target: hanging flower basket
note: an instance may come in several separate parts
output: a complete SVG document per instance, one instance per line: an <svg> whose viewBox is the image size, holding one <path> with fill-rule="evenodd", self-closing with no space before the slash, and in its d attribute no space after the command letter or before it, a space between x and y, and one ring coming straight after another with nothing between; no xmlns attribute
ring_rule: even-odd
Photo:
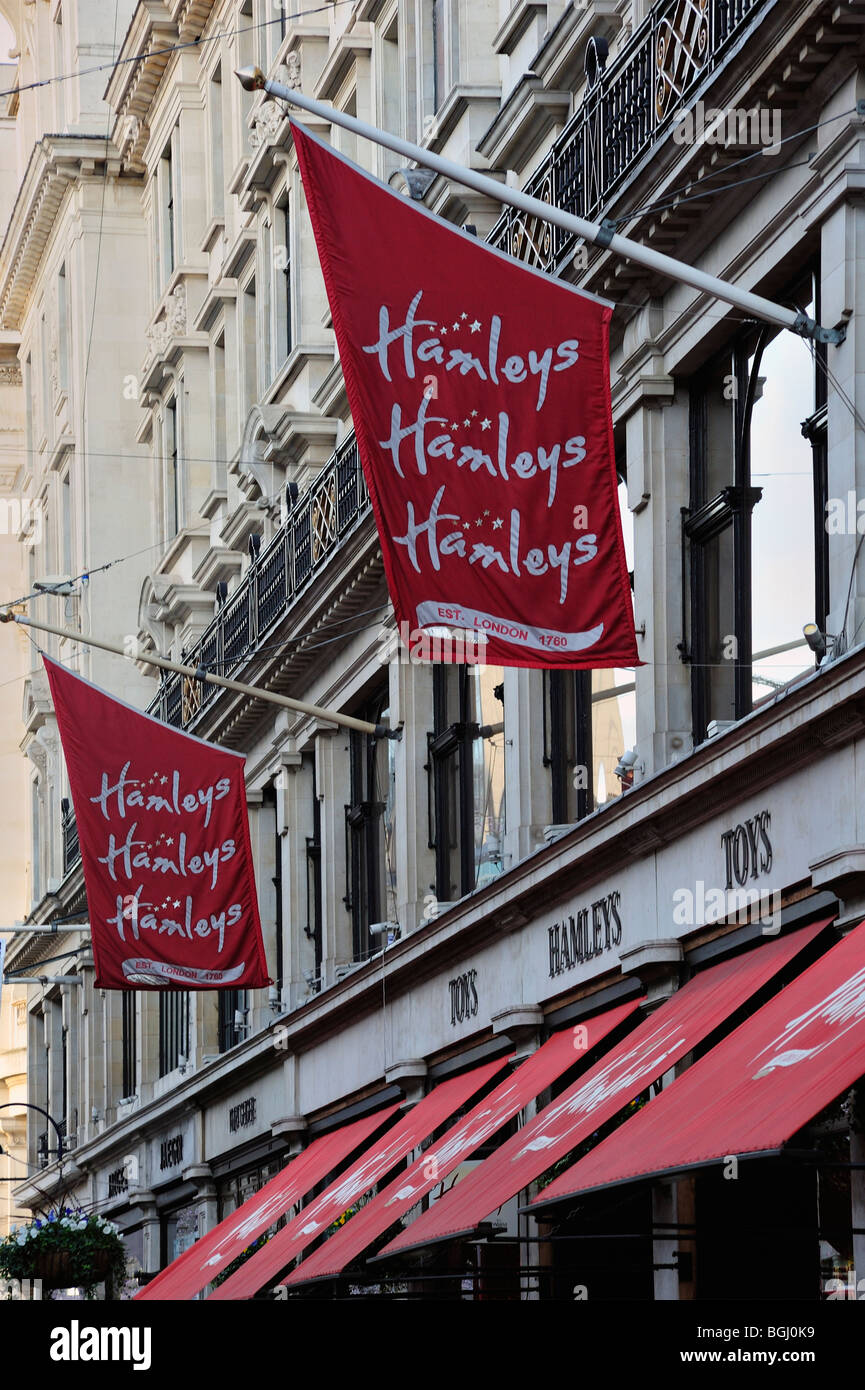
<svg viewBox="0 0 865 1390"><path fill-rule="evenodd" d="M70 1287L76 1283L76 1268L79 1263L79 1258L74 1251L63 1249L42 1252L36 1251L32 1267L34 1276L58 1287ZM91 1251L89 1260L90 1270L98 1282L104 1279L111 1269L112 1257L110 1250L96 1250Z"/></svg>
<svg viewBox="0 0 865 1390"><path fill-rule="evenodd" d="M87 1298L96 1297L96 1286L105 1281L107 1298L118 1296L125 1277L126 1257L123 1242L116 1226L99 1215L66 1208L60 1213L51 1211L46 1220L36 1220L25 1227L13 1227L9 1236L0 1243L0 1275L10 1279L39 1279L45 1288L83 1287Z"/></svg>

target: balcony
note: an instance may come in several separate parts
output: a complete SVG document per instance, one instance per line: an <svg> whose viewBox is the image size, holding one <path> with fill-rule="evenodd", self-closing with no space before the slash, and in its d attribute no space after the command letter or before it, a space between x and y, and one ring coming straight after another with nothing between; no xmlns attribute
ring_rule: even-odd
<svg viewBox="0 0 865 1390"><path fill-rule="evenodd" d="M337 450L310 488L298 499L284 525L253 562L238 588L230 595L193 648L183 654L184 664L229 677L261 644L285 614L287 608L309 585L336 549L372 510L360 463L356 440L353 433ZM178 728L189 728L219 694L219 688L188 677L172 674L163 678L158 692L146 712Z"/></svg>
<svg viewBox="0 0 865 1390"><path fill-rule="evenodd" d="M670 128L674 117L701 83L724 61L735 43L742 39L754 15L766 6L768 0L662 0L651 11L622 52L590 81L583 102L528 183L524 191L577 216L596 222L602 217L609 202L641 158ZM489 242L517 258L544 271L554 271L573 248L574 235L515 209L508 209L490 232Z"/></svg>

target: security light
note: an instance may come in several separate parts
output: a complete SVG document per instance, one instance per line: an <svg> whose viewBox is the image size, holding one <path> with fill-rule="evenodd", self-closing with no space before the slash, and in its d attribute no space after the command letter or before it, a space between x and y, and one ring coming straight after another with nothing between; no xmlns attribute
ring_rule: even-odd
<svg viewBox="0 0 865 1390"><path fill-rule="evenodd" d="M817 656L821 658L826 654L827 648L827 638L826 634L822 633L819 628L815 623L811 622L806 624L803 628L803 634L807 643L810 648Z"/></svg>
<svg viewBox="0 0 865 1390"><path fill-rule="evenodd" d="M624 788L632 785L635 771L642 770L642 765L639 761L637 752L633 749L622 752L614 771L615 775L622 781Z"/></svg>

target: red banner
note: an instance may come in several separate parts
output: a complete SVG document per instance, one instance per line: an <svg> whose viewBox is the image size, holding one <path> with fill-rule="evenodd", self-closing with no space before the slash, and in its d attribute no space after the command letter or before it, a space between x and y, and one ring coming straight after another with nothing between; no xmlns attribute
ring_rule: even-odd
<svg viewBox="0 0 865 1390"><path fill-rule="evenodd" d="M115 699L55 662L43 657L55 707L76 818L88 903L97 986L118 989L165 989L257 988L269 984L260 926L249 835L242 756L181 733Z"/></svg>
<svg viewBox="0 0 865 1390"><path fill-rule="evenodd" d="M403 640L416 645L420 629L464 629L480 640L483 661L514 666L590 668L639 665L618 504L613 449L609 369L610 305L512 260L398 195L292 122L294 141L322 266L363 467L377 523L389 589Z"/></svg>

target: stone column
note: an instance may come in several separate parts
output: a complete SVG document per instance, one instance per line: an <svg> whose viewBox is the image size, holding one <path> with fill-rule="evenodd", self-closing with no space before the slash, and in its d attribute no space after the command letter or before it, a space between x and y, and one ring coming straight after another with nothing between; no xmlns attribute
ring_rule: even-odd
<svg viewBox="0 0 865 1390"><path fill-rule="evenodd" d="M491 1022L495 1036L506 1034L515 1044L512 1066L517 1066L541 1046L544 1017L542 1009L532 1005L520 1004L508 1008L493 1016ZM537 1217L522 1213L517 1219L520 1244L520 1263L526 1270L548 1262L549 1247L539 1242L539 1222ZM524 1274L520 1276L521 1297L522 1301L539 1301L538 1278L533 1274ZM521 1124L528 1124L543 1106L533 1096L522 1109ZM533 1198L540 1189L533 1182L528 1189L527 1198Z"/></svg>
<svg viewBox="0 0 865 1390"><path fill-rule="evenodd" d="M198 1223L198 1236L199 1240L218 1224L218 1204L217 1189L209 1163L197 1163L189 1166L182 1171L183 1179L194 1183L197 1189Z"/></svg>
<svg viewBox="0 0 865 1390"><path fill-rule="evenodd" d="M636 693L637 750L643 769L634 779L653 773L691 750L690 668L682 661L678 645L684 638L682 574L682 508L689 504L689 406L686 392L676 393L674 381L667 374L656 340L663 327L662 307L651 303L627 326L623 346L623 360L617 369L625 384L616 391L615 410L618 419L625 418L628 507L634 515L634 589L638 655L651 661L635 671Z"/></svg>
<svg viewBox="0 0 865 1390"><path fill-rule="evenodd" d="M398 647L390 664L390 687L392 723L404 725L402 738L395 746L395 820L399 831L395 838L398 919L404 936L436 916L434 851L430 848L429 804L427 736L433 725L432 667L420 664L411 665L405 650Z"/></svg>
<svg viewBox="0 0 865 1390"><path fill-rule="evenodd" d="M299 753L282 753L281 758L282 767L277 783L277 827L281 848L283 936L283 994L289 1010L296 1009L308 996L309 988L305 975L314 971L315 961L314 942L306 935L307 913L307 873L306 840L313 830L312 787L312 760L303 758Z"/></svg>
<svg viewBox="0 0 865 1390"><path fill-rule="evenodd" d="M316 783L321 809L322 973L322 988L335 982L338 966L352 960L353 950L350 917L344 901L346 893L346 863L345 808L350 799L350 768L346 750L346 731L323 721L317 721L315 728Z"/></svg>
<svg viewBox="0 0 865 1390"><path fill-rule="evenodd" d="M104 1090L104 1055L99 1034L99 1012L96 1007L99 1000L94 987L95 964L91 955L78 959L78 970L81 975L80 1000L81 1020L78 1057L80 1072L79 1088L80 1100L79 1130L84 1140L94 1138L99 1132L100 1123L104 1116L103 1102ZM101 1118L94 1123L91 1115L94 1109Z"/></svg>
<svg viewBox="0 0 865 1390"><path fill-rule="evenodd" d="M821 322L828 327L849 320L846 342L839 346L829 345L826 350L828 365L839 384L828 392L828 498L842 503L843 518L832 520L836 507L829 511L830 611L826 630L834 635L845 633L847 646L861 640L865 626L865 557L855 559L861 536L857 531L858 509L865 497L865 437L839 393L842 388L861 413L864 398L860 387L865 366L865 211L861 201L858 172L865 162L865 139L859 119L852 115L847 124L837 119L819 133L819 151L812 165L823 180L822 196L814 201L811 218L820 227ZM833 92L831 101L814 115L814 120L827 120L853 108L862 92L861 74L852 72L844 85Z"/></svg>
<svg viewBox="0 0 865 1390"><path fill-rule="evenodd" d="M265 953L269 975L276 977L276 915L274 875L275 869L275 833L273 806L265 803L263 790L247 791L250 835ZM267 990L253 992L251 1002L252 1006L247 1021L251 1032L270 1022L272 1016L269 1009Z"/></svg>
<svg viewBox="0 0 865 1390"><path fill-rule="evenodd" d="M679 986L683 953L681 943L673 938L639 943L620 954L623 976L636 976L646 991L645 1013L651 1011L670 998ZM652 1211L653 1231L658 1226L669 1229L670 1235L652 1239L652 1251L654 1296L657 1301L679 1301L679 1274L677 1264L679 1241L675 1225L678 1219L677 1185L675 1181L659 1181L652 1186ZM661 1077L661 1089L673 1081L681 1068L673 1067Z"/></svg>

